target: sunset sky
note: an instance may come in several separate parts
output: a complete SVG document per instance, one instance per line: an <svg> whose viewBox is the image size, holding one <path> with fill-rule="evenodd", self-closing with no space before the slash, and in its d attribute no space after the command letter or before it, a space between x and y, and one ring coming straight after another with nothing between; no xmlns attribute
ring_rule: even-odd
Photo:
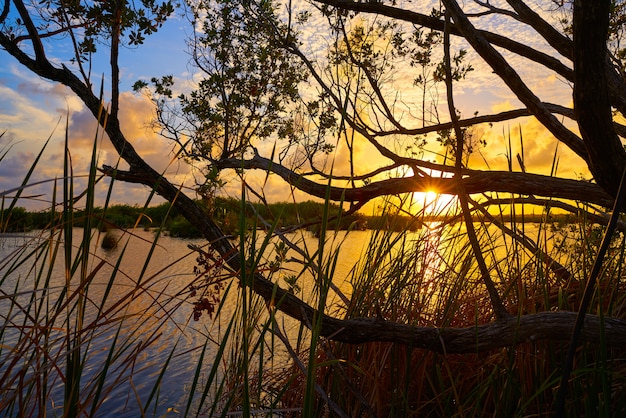
<svg viewBox="0 0 626 418"><path fill-rule="evenodd" d="M0 191L8 190L18 186L47 138L51 136L51 141L30 183L62 176L63 146L66 120L69 116L69 133L74 171L78 175L87 173L96 127L95 121L82 104L68 89L45 81L30 73L5 52L0 50L0 131L5 133L0 140L0 156L9 151L0 162ZM172 74L178 80L186 82L193 79L193 69L188 64L189 57L186 51L185 40L192 29L184 18L176 16L169 20L161 31L147 38L144 45L133 49L124 49L121 53L121 125L126 135L141 155L159 171L165 171L169 179L175 183L191 184L192 175L188 166L172 159L172 145L152 132L148 125L153 113L152 105L144 98L133 93L131 87L135 81L161 75ZM475 134L486 138L488 146L473 156L472 168L484 168L487 161L491 169L506 169L505 144L509 140L503 136L511 134L514 152L519 152L519 128L522 128L526 167L531 172L549 174L556 144L550 135L534 119L526 118L492 126L478 128ZM467 118L477 111L481 115L520 107L514 95L491 72L471 50L469 58L475 69L465 81L456 88L456 105ZM532 88L541 93L542 100L564 105L571 105L571 87L554 75L542 72L518 59L512 63ZM501 33L540 49L546 47L521 27L512 25L510 21L500 18L489 20L484 28ZM145 187L117 184L112 195L114 203L144 204L148 191ZM559 175L565 177L590 176L579 159L561 147L560 152ZM320 21L314 19L304 37L305 46L312 51L320 50L319 43L324 35ZM268 195L272 200L285 200L289 190L281 180L272 180ZM100 147L99 164L116 164L116 154L108 142L103 141ZM99 84L100 74L107 76L107 57L102 57L95 62L93 79ZM47 184L26 189L25 195L49 194L51 185ZM414 76L409 69L400 69L396 77L396 84L405 79L408 86ZM19 205L31 208L44 208L46 202L21 201ZM375 167L381 162L368 160L364 148L364 166ZM108 188L108 180L99 186L99 196L104 196ZM58 45L56 51L62 51L64 45ZM79 178L78 183L84 184L85 178Z"/></svg>
<svg viewBox="0 0 626 418"><path fill-rule="evenodd" d="M62 177L63 145L65 133L66 118L69 117L70 146L75 173L87 174L96 130L95 120L80 101L69 89L44 80L29 72L7 54L0 50L0 98L0 132L7 131L0 141L0 150L5 150L8 145L12 146L8 154L0 163L0 190L6 190L19 185L47 138L52 137L32 181ZM163 139L154 134L148 124L153 114L152 105L145 98L132 93L132 84L140 78L169 74L174 74L184 80L188 77L187 61L188 57L185 53L185 31L189 30L187 22L176 17L167 22L163 30L148 38L140 48L125 48L121 54L121 106L120 119L125 133L139 153L158 170L166 170L182 182L188 175L188 167L175 162L168 168L171 158L167 157L172 147ZM141 186L118 184L114 189L113 199L116 203L143 204L148 194L146 189ZM101 143L100 163L114 165L118 156L107 140ZM93 80L98 85L102 73L108 77L107 57L96 61ZM30 195L50 192L50 184L27 189L24 193ZM100 195L104 196L108 186L103 182L100 186ZM24 206L39 205L23 200Z"/></svg>

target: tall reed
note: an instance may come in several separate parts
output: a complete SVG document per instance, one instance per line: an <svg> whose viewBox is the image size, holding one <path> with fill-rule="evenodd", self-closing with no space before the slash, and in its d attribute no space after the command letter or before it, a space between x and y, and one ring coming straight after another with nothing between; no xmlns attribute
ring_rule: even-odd
<svg viewBox="0 0 626 418"><path fill-rule="evenodd" d="M168 276L180 259L173 260L154 271L152 256L160 246L160 224L149 241L133 230L120 231L119 247L109 254L99 248L103 235L98 227L105 219L113 182L109 187L103 211L96 213L96 186L101 180L97 174L98 134L94 139L90 167L84 189L77 190L79 177L74 173L69 146L69 131L66 126L63 178L54 181L48 210L51 221L44 230L0 235L0 303L0 410L4 416L60 415L65 416L97 416L110 413L132 416L145 415L162 415L168 410L178 409L183 402L178 399L161 401L159 397L172 371L167 369L171 359L182 355L177 347L189 336L193 305L187 287L197 279L191 270L181 275L182 280ZM2 193L3 209L2 230L11 225L11 216L24 192L30 185L29 180L45 150L44 146L19 187ZM169 351L166 363L158 365L148 357L161 350ZM137 241L145 247L143 259L132 253ZM198 346L186 344L187 355L197 359ZM84 215L80 220L74 215L78 207ZM190 249L182 258L196 254ZM127 271L129 263L139 267Z"/></svg>
<svg viewBox="0 0 626 418"><path fill-rule="evenodd" d="M101 250L102 228L115 182L110 183L102 212L95 210L99 135L95 135L89 174L83 177L74 173L66 128L64 175L53 183L49 212L52 221L44 231L0 235L0 318L0 409L4 416L34 415L93 416L116 413L131 416L230 416L234 414L266 416L549 416L554 400L566 343L530 342L484 353L464 354L438 353L392 343L343 344L320 337L320 316L303 325L278 313L279 299L269 303L254 292L254 275L261 274L300 297L324 313L347 318L366 317L428 327L471 327L494 319L487 292L454 201L433 202L426 208L411 209L412 223L362 233L369 239L346 278L339 275L339 266L355 232L331 231L328 200L315 235L303 229L287 232L280 230L281 214L268 221L255 214L251 222L245 215L254 211L243 188L240 198L240 220L234 244L243 268L234 271L202 240L193 241L188 251L163 264L164 220L149 237L134 229L120 230L117 249ZM522 214L506 212L507 203L489 213L474 202L474 221L483 256L509 314L518 315L554 310L577 310L602 230L583 215L571 224L553 224L546 206L544 223L533 228L517 221ZM570 384L572 393L565 410L587 416L618 415L626 409L624 353L601 341L582 345ZM614 238L601 272L603 279L593 299L593 314L626 317L623 278L626 240L622 232ZM45 150L44 146L20 187L2 193L2 230L8 226ZM383 207L389 223L412 202L401 202ZM126 262L131 258L140 263L137 269L129 271ZM185 387L175 397L170 396L172 386ZM75 217L77 207L83 208L84 220ZM143 250L138 254L133 242L142 242ZM431 223L432 215L443 220ZM151 192L143 207L151 203Z"/></svg>
<svg viewBox="0 0 626 418"><path fill-rule="evenodd" d="M316 352L317 363L325 366L317 368L316 379L328 395L347 416L548 416L552 414L562 363L567 347L565 342L540 341L482 353L460 355L434 352L403 345L382 342L349 344L325 341L319 343L323 349ZM493 312L462 223L456 221L457 208L448 205L444 214L453 222L427 223L418 231L393 232L393 228L373 232L352 273L350 303L342 309L346 317L377 317L384 320L429 327L470 327L493 320ZM547 210L545 223L533 226L518 222L518 217L502 210L499 219L477 209L473 216L483 252L508 312L518 316L544 311L577 310L598 243L593 231L600 227L580 218L576 223L560 225L550 222ZM567 406L568 414L594 416L598 413L613 416L624 413L624 384L626 377L622 350L609 349L604 341L580 347L579 356L585 360L578 364L571 380L572 394ZM593 313L624 318L624 237L621 233L614 240L603 268L604 280L595 295ZM293 382L285 398L295 400L302 395L303 386ZM554 267L555 261L566 267L569 276ZM415 218L418 223L425 213L419 211Z"/></svg>

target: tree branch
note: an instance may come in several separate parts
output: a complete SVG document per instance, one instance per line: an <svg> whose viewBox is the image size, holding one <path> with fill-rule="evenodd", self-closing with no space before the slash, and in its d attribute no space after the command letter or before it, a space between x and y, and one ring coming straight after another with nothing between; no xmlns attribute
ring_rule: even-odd
<svg viewBox="0 0 626 418"><path fill-rule="evenodd" d="M28 11L22 0L15 0L14 3L19 14L23 21L29 35L31 41L32 47L35 53L35 59L41 66L48 62L45 55L45 51L38 32L35 25L32 20Z"/></svg>
<svg viewBox="0 0 626 418"><path fill-rule="evenodd" d="M517 344L542 340L566 341L570 335L577 314L569 312L545 312L537 314L503 319L491 323L465 328L446 328L442 329L389 322L380 319L366 318L339 319L325 315L321 316L321 335L327 338L354 344L375 341L388 341L444 353L474 353ZM117 152L130 166L129 171L120 171L104 166L102 172L126 181L147 185L177 207L186 219L199 228L205 237L235 272L242 264L238 254L219 228L188 196L153 169L139 156L120 128L119 121L103 112L101 98L95 95L91 89L66 67L55 67L46 59L44 51L35 31L31 33L36 59L31 58L3 33L0 33L0 43L5 50L35 74L69 87L82 101L103 126ZM611 197L595 184L523 173L497 172L485 172L462 170L462 182L467 194L494 191L581 200L610 207ZM344 195L348 201L361 202L378 196L425 190L435 187L442 193L455 194L457 179L424 177L413 177L383 180L354 189L331 188L331 199L338 200ZM304 324L314 323L313 318L320 315L314 308L259 274L255 274L252 284L253 290L273 306ZM295 186L321 197L326 195L327 185L320 185L257 155L251 159L242 161L227 159L218 163L224 168L248 168L264 169L276 173ZM587 315L581 339L595 343L602 337L607 346L620 347L626 346L626 321ZM426 163L417 160L405 160L418 166Z"/></svg>
<svg viewBox="0 0 626 418"><path fill-rule="evenodd" d="M469 21L455 0L442 0L463 36L480 56L487 62L494 71L507 85L518 98L541 123L559 140L587 162L588 158L587 151L581 139L562 125L550 111L544 107L541 101L526 85L517 73L504 58L474 27Z"/></svg>
<svg viewBox="0 0 626 418"><path fill-rule="evenodd" d="M496 114L483 115L459 120L460 127L468 127L480 124L501 122L511 120L522 117L532 116L532 114L528 109L524 108L500 112ZM374 132L378 136L385 136L401 134L404 135L421 135L442 130L453 129L453 122L444 122L434 125L417 128L407 128ZM549 103L542 103L551 113L562 115L574 120L574 113L573 109L558 105ZM617 127L626 134L626 127L621 126Z"/></svg>
<svg viewBox="0 0 626 418"><path fill-rule="evenodd" d="M352 0L315 0L316 2L346 10L378 14L402 21L408 22L442 32L444 23L441 19L436 18L405 9L384 5L379 2L359 2ZM491 44L505 49L513 53L537 63L553 71L570 82L574 82L574 73L572 69L549 54L540 52L529 46L515 41L509 38L483 30L476 30L477 34L481 36ZM620 77L615 68L606 65L606 77L610 87L609 92L611 102L622 114L626 116L626 81ZM557 35L544 28L541 30L542 36L562 54L569 59L573 59L572 54L567 51L573 51L573 42L562 35ZM534 27L540 27L542 23L532 22L531 15L516 4L521 2L513 1L521 14L520 20ZM450 28L450 34L456 36L464 36L454 24ZM608 55L605 59L609 61Z"/></svg>
<svg viewBox="0 0 626 418"><path fill-rule="evenodd" d="M409 10L391 6L385 5L379 2L359 2L351 0L315 0L316 3L324 4L342 9L381 15L402 21L429 28L443 33L444 24L443 20L430 16ZM541 52L527 45L520 43L501 35L479 29L478 32L482 36L489 42L494 45L505 49L539 64L555 72L569 81L573 80L573 73L572 69L555 58L547 54ZM456 24L450 25L450 34L456 36L463 36Z"/></svg>
<svg viewBox="0 0 626 418"><path fill-rule="evenodd" d="M450 34L448 29L450 22L450 14L446 11L444 35L444 52L445 80L448 111L451 118L456 140L454 152L455 160L454 178L458 192L458 197L466 227L466 233L480 271L482 280L488 292L493 310L497 319L503 319L509 316L502 302L502 300L492 279L477 237L469 206L468 196L465 189L463 179L463 158L464 152L465 136L458 121L458 117L454 103L450 51Z"/></svg>
<svg viewBox="0 0 626 418"><path fill-rule="evenodd" d="M543 312L536 314L530 314L519 317L512 317L474 327L462 328L439 328L415 326L394 323L372 318L358 318L343 320L325 318L323 335L327 337L331 335L333 340L355 344L376 341L384 341L404 344L416 348L421 348L442 353L476 353L488 351L503 347L512 347L525 342L537 342L543 340L568 342L576 319L576 312ZM622 348L626 342L626 321L587 314L581 337L582 342L599 343L603 331L603 341L609 347Z"/></svg>
<svg viewBox="0 0 626 418"><path fill-rule="evenodd" d="M482 171L464 169L463 174L463 183L467 193L472 194L491 192L504 192L525 195L531 195L581 201L605 207L611 207L613 201L610 195L597 185L589 182L525 173L502 171ZM361 187L348 188L331 186L329 195L331 200L354 202L368 201L380 196L434 190L442 194L456 195L456 187L453 178L427 176L429 177L411 176L413 177L394 178L375 181ZM290 185L315 197L324 198L329 187L327 183L318 183L258 154L249 159L228 159L215 162L216 166L221 169L257 169L271 172L278 175ZM427 168L444 172L450 172L451 167L430 163ZM421 166L426 163L419 160L411 160L415 166Z"/></svg>

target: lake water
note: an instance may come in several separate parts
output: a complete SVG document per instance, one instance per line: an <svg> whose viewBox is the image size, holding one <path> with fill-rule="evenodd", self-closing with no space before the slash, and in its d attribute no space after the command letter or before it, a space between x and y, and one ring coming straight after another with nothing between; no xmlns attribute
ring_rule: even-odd
<svg viewBox="0 0 626 418"><path fill-rule="evenodd" d="M102 372L106 358L111 352L111 340L118 333L119 358L114 361L107 383L117 379L124 381L108 394L100 410L115 416L138 416L136 394L145 402L151 392L161 366L168 358L176 341L181 340L180 346L188 350L199 345L199 334L194 332L189 322L190 308L183 303L178 309L174 309L182 300L172 297L193 280L194 257L186 247L187 242L167 237L161 238L142 276L143 262L151 248L152 233L143 231L135 231L135 236L130 239L104 307L111 310L104 318L97 313L122 250L121 246L112 251L106 251L93 244L90 260L86 263L87 275L103 260L104 264L90 282L85 306L84 337L91 339L82 380L84 393L98 385L90 381ZM0 315L6 324L2 341L3 347L0 369L6 377L10 357L14 355L10 350L32 325L39 325L43 319L36 324L24 319L26 306L30 306L29 315L36 316L31 298L34 281L39 273L47 267L31 259L3 280L1 287L3 296L23 292L23 296L15 298L24 307L21 311L7 299L0 300ZM161 415L170 407L177 407L189 378L185 365L189 359L182 355L174 355L161 389L157 414ZM37 288L48 288L47 295L40 289L35 298L47 304L43 309L54 312L65 312L50 305L60 298L65 281L62 247L47 285L43 285L44 276ZM6 271L14 257L36 249L38 241L16 236L0 238L0 272ZM63 366L67 344L64 338L67 327L66 317L59 315L49 335L51 360ZM65 371L61 366L58 371L52 368L50 380L52 390L48 407L52 413L63 405L62 379ZM143 291L137 291L136 280L143 277ZM78 272L72 279L72 286L77 286L81 276ZM19 383L15 380L2 391L15 389ZM132 352L145 344L150 344L137 356ZM30 372L36 367L25 363L22 369ZM74 229L75 241L81 237L82 230ZM115 307L117 301L127 301L122 305ZM21 369L15 366L13 373ZM158 309L156 303L163 303ZM113 322L107 324L107 317ZM119 320L125 318L121 326Z"/></svg>
<svg viewBox="0 0 626 418"><path fill-rule="evenodd" d="M146 414L150 416L175 416L184 411L201 350L209 334L217 340L225 324L210 319L205 315L198 321L193 320L193 302L199 299L189 295L190 286L196 279L195 271L197 253L188 248L189 244L203 246L207 241L160 237L156 246L152 246L154 234L148 231L139 230L122 237L117 249L105 250L94 242L83 276L89 280L83 325L85 339L91 339L81 380L81 396L94 392L108 356L114 353L117 357L111 363L105 388L116 382L112 391L107 392L97 416L137 417L141 414L140 404L145 405L159 379L158 401L153 400ZM49 362L59 367L50 367L48 412L54 415L62 413L67 329L67 315L74 318L76 312L61 308L55 310L54 303L61 298L66 279L62 245L59 249L47 286L45 282L48 263L31 258L7 275L11 265L34 250L47 236L44 231L27 235L3 235L0 239L0 288L0 322L5 323L0 338L0 398L20 388L19 373L29 376L41 367L44 341L48 344ZM336 269L336 277L346 277L359 256L362 247L367 241L368 232L352 232L350 245L343 245ZM205 378L212 365L216 344L209 343L202 371ZM318 240L308 233L301 233L299 238L313 252ZM45 310L61 313L52 323L44 324ZM297 263L286 263L287 275L303 267ZM83 235L83 229L73 229L74 247ZM80 267L71 280L71 287L80 286ZM50 328L47 339L39 332L32 331L38 326ZM37 339L29 348L18 346L18 342ZM15 351L24 350L15 365ZM169 361L165 374L158 376L164 365ZM105 262L91 278L91 274L103 260ZM113 285L109 286L112 275L117 268ZM148 266L143 263L152 251ZM304 294L311 283L302 285ZM98 315L99 310L108 310L106 315ZM39 257L50 256L47 249ZM115 337L118 341L112 350L112 342ZM106 302L102 303L103 295L107 292ZM30 352L33 358L23 358ZM38 276L41 283L35 285Z"/></svg>
<svg viewBox="0 0 626 418"><path fill-rule="evenodd" d="M95 393L100 375L109 357L114 354L104 388L113 388L101 396L102 400L97 416L135 417L141 415L148 398L153 397L149 409L143 412L149 416L177 416L184 413L202 347L210 337L199 378L203 381L212 367L217 345L227 325L223 320L211 320L205 315L198 321L193 321L193 303L199 299L190 295L190 285L199 286L195 272L197 253L188 248L189 244L203 246L206 241L172 238L163 235L153 247L154 232L139 230L121 237L119 246L112 250L104 250L94 242L82 276L88 284L82 338L91 341L87 351L82 353L86 359L81 381L81 396ZM62 292L67 281L61 245L47 285L45 273L35 285L38 274L47 272L45 262L32 258L7 275L12 263L34 250L46 235L45 231L27 236L5 235L0 238L0 285L0 321L5 322L0 339L0 402L20 387L20 377L26 380L47 361L60 367L49 367L49 391L47 409L53 416L62 413L65 364L69 316L71 325L75 323L75 310L53 306L58 299L65 300ZM372 231L352 231L341 247L334 274L334 281L344 294L350 295L350 271L360 259L372 236ZM319 240L306 232L288 234L290 238L313 254ZM287 287L281 276L296 275L304 267L298 262L285 262L274 278L281 286ZM298 279L301 297L313 294L311 277L305 274ZM345 231L329 236L328 255L345 237ZM236 299L234 290L224 307L225 319L235 307ZM427 254L423 262L435 270L440 260ZM71 279L70 287L76 288L81 282L80 267ZM443 237L437 233L429 237L430 245L438 247ZM60 312L57 318L45 324L46 312ZM83 229L73 229L74 243L79 242ZM267 252L267 261L272 261L275 254L271 243ZM286 320L287 332L297 325ZM29 339L32 347L17 345ZM164 375L159 375L165 363L169 362ZM46 333L36 327L48 328L47 339L42 336ZM286 258L298 257L296 253L289 251ZM154 393L155 385L160 381L158 391ZM49 345L46 351L42 347L43 342ZM110 280L116 268L115 281ZM102 263L96 274L91 274Z"/></svg>

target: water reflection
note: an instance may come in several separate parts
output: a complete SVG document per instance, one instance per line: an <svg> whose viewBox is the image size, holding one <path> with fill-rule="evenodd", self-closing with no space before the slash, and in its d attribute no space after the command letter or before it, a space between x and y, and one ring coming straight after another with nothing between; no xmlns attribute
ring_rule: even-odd
<svg viewBox="0 0 626 418"><path fill-rule="evenodd" d="M192 303L196 300L187 292L197 280L194 270L197 255L188 245L205 246L203 240L185 240L162 236L153 246L154 232L138 230L121 236L117 248L104 250L97 244L101 236L94 230L89 258L82 278L79 267L71 279L70 288L85 295L85 311L80 339L89 342L80 352L84 362L81 380L81 399L85 403L97 393L101 374L106 373L98 410L109 415L135 418L152 396L148 415L162 415L174 411L184 411L201 349L209 337L216 342L208 345L202 370L209 370L215 356L216 345L226 324L204 318L197 322L193 321ZM43 366L48 372L48 412L61 411L63 406L66 356L71 327L76 325L76 307L65 300L66 270L63 260L63 245L59 246L54 265L49 262L61 235L50 236L47 232L38 232L25 236L12 235L0 238L0 277L4 277L1 287L4 298L0 300L0 315L5 323L0 354L0 375L17 389L21 370L40 373ZM343 241L334 272L343 292L349 293L349 273L367 237L367 232L358 231L354 244L344 242L344 231L330 240L326 251L330 253ZM291 252L274 279L283 287L282 275L296 274L301 295L310 300L314 293L309 259L296 261L297 254ZM48 367L39 363L8 366L14 358L16 344L32 338L39 339L36 357L47 356ZM317 239L308 233L294 232L288 237L314 253L318 244ZM48 328L46 332L25 336L24 329L43 325ZM222 319L227 319L236 307L236 294L230 296L233 306L225 306ZM275 258L274 245L269 245L261 267ZM84 231L74 228L74 242L78 241ZM286 327L292 329L300 325L286 320ZM163 376L160 372L168 361L168 366ZM73 248L73 257L77 256L79 248ZM26 307L35 303L39 309Z"/></svg>
<svg viewBox="0 0 626 418"><path fill-rule="evenodd" d="M122 237L121 245L115 250L102 250L94 240L84 274L78 269L71 279L70 287L84 296L84 317L78 339L90 342L83 346L81 356L84 360L81 382L81 396L83 401L97 393L101 374L106 373L101 411L118 416L137 416L139 410L137 398L144 402L148 399L160 370L170 355L176 342L187 352L185 356L174 353L159 392L158 408L154 411L158 416L170 406L176 407L185 394L184 386L188 379L185 370L194 348L202 344L197 333L188 327L190 310L185 305L185 299L178 295L193 279L194 254L186 247L186 242L167 237L160 238L156 247L152 248L153 233L139 230L134 236ZM0 237L0 272L2 293L6 298L0 299L0 315L4 320L0 371L4 382L14 388L27 378L18 374L47 371L49 392L47 409L53 411L63 407L63 389L66 379L65 358L72 331L67 330L76 324L77 306L75 300L67 301L63 289L67 282L62 246L52 267L49 261L59 236L50 237L45 233L34 233L29 236ZM35 338L40 339L34 349L33 358L20 367L13 358L23 342ZM46 332L32 333L33 328L47 326ZM47 353L48 366L42 365L39 358ZM82 236L82 230L74 229L74 240ZM154 252L148 264L143 264L150 250ZM51 246L40 246L49 238ZM79 253L76 247L73 252L74 257Z"/></svg>
<svg viewBox="0 0 626 418"><path fill-rule="evenodd" d="M135 417L142 413L159 416L185 410L202 347L210 339L201 369L200 382L206 379L231 313L239 308L236 287L227 298L222 317L212 321L205 317L193 322L193 304L198 298L190 296L191 286L198 287L198 278L194 272L197 254L187 245L206 246L204 240L185 240L162 236L153 246L154 232L140 230L120 236L120 244L113 250L103 250L97 243L98 235L95 230L85 277L75 274L70 285L75 289L87 280L82 339L91 343L83 349L82 355L85 360L81 383L81 394L85 402L99 390L99 376L106 372L99 411L108 415ZM75 322L76 311L56 306L66 284L62 245L48 276L47 266L59 236L50 237L47 233L34 233L27 236L12 235L0 237L0 278L5 277L1 283L0 316L5 321L0 342L0 379L11 387L0 387L4 392L18 388L20 368L14 363L17 346L30 331L38 351L22 368L31 373L48 360L49 390L47 409L53 413L62 408L66 354L68 345L68 330ZM275 271L270 266L276 258L275 237L268 246L263 246L263 234L258 232L256 252L264 247L265 253L257 267L286 289L290 280L298 286L292 290L307 302L315 304L319 293L315 288L324 275L331 274L338 291L348 298L368 270L377 275L381 267L390 267L389 258L377 258L373 231L329 232L322 256L317 255L319 240L307 231L290 232L284 237L309 253L308 259L291 249L280 256L282 263ZM422 309L440 293L439 273L444 268L450 268L439 250L443 247L456 251L449 243L463 235L461 224L456 231L443 231L439 223L429 223L420 231L404 234L396 244L411 242L415 244L413 253L407 255L418 281L403 283L403 291L415 295L407 299L411 306L390 306L388 311ZM388 303L393 304L396 282L376 282ZM287 335L298 333L300 324L287 318L281 321ZM283 350L276 349L268 361L278 362L288 358ZM345 313L345 305L338 313L335 305L326 313L341 315ZM32 329L43 324L50 328L37 334ZM336 292L331 292L330 299L338 304L341 300ZM398 234L389 232L385 239L393 241ZM32 253L36 254L20 265L19 260ZM46 238L51 240L49 246L39 247ZM376 289L369 283L364 283L370 293ZM82 230L74 229L75 237L82 237ZM335 267L329 270L317 268L329 264ZM55 317L46 319L46 312L55 312ZM142 410L150 398L149 410Z"/></svg>

